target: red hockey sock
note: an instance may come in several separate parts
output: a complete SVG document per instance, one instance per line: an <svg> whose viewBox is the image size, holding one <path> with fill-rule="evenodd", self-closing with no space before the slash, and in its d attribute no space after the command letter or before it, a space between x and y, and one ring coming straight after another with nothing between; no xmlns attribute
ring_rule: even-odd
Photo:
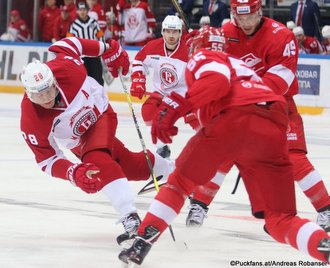
<svg viewBox="0 0 330 268"><path fill-rule="evenodd" d="M315 209L319 212L330 206L330 200L328 192L325 186L323 181L320 181L309 189L305 191L304 192L304 193L310 200Z"/></svg>
<svg viewBox="0 0 330 268"><path fill-rule="evenodd" d="M156 196L153 202L152 202L148 211L138 230L138 234L143 235L146 227L151 226L155 227L162 233L171 223L178 214L184 204L185 198L186 196L182 194L179 190L174 188L173 185L166 185L161 188L159 192Z"/></svg>
<svg viewBox="0 0 330 268"><path fill-rule="evenodd" d="M326 188L318 171L315 170L313 166L307 158L305 153L301 151L295 152L290 152L290 159L293 164L294 176L295 181L299 184L299 187L303 190L304 194L308 197L314 207L318 211L324 209L330 205L330 201L329 194Z"/></svg>
<svg viewBox="0 0 330 268"><path fill-rule="evenodd" d="M192 191L196 186L195 184L178 173L175 170L170 176L167 184L161 188L159 192L156 196L153 202L152 202L148 211L138 230L139 235L143 235L146 227L151 226L155 227L162 233L167 227L173 221L180 211L183 206L185 201L187 197Z"/></svg>
<svg viewBox="0 0 330 268"><path fill-rule="evenodd" d="M196 189L194 189L193 199L195 199L201 202L202 202L208 206L212 201L220 188L220 186L210 181L206 184L201 186L196 187Z"/></svg>
<svg viewBox="0 0 330 268"><path fill-rule="evenodd" d="M296 216L289 214L267 213L266 220L266 228L273 238L282 243L288 244L302 252L322 261L328 261L324 253L320 253L317 249L318 245L323 238L330 238L325 231L321 229L318 225L306 219L302 219Z"/></svg>

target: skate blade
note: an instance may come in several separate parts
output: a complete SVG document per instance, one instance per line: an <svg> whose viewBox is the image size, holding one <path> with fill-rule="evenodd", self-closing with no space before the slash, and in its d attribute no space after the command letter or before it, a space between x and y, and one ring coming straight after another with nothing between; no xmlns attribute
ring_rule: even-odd
<svg viewBox="0 0 330 268"><path fill-rule="evenodd" d="M129 248L133 245L134 239L136 237L132 237L132 238L125 240L120 243L118 243L120 247L124 248L125 249Z"/></svg>
<svg viewBox="0 0 330 268"><path fill-rule="evenodd" d="M124 268L124 267L127 268L131 268L139 266L137 263L132 262L129 258L127 254L120 254L119 257L120 262L121 260L122 266Z"/></svg>
<svg viewBox="0 0 330 268"><path fill-rule="evenodd" d="M134 268L140 266L135 263L130 261L127 262L129 263L122 263L122 267L125 268Z"/></svg>

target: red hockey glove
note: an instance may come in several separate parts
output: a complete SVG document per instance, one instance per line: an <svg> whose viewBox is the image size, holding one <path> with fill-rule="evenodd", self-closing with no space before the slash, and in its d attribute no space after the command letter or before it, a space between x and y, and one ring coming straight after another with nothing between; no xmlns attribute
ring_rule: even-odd
<svg viewBox="0 0 330 268"><path fill-rule="evenodd" d="M182 116L188 113L191 108L189 101L180 95L174 92L172 92L170 96L164 97L156 115L153 120L151 131L152 136L152 140L154 144L157 142L157 138L161 140L162 142L167 143L173 142L171 137L177 135L178 131L177 127L174 126L175 122Z"/></svg>
<svg viewBox="0 0 330 268"><path fill-rule="evenodd" d="M190 47L195 36L200 33L199 30L195 29L188 33L184 36L184 40L187 46Z"/></svg>
<svg viewBox="0 0 330 268"><path fill-rule="evenodd" d="M130 90L131 95L140 99L143 97L146 91L146 79L145 75L141 72L133 72L131 76L132 82Z"/></svg>
<svg viewBox="0 0 330 268"><path fill-rule="evenodd" d="M193 113L189 113L184 116L184 122L185 124L189 124L193 129L194 130L197 132L201 129L201 127L200 123L197 118L195 114Z"/></svg>
<svg viewBox="0 0 330 268"><path fill-rule="evenodd" d="M110 40L108 43L110 46L110 48L102 54L102 57L104 61L107 66L109 71L112 75L114 78L118 77L118 69L122 68L122 74L125 75L128 73L130 64L128 55L126 51L122 48L118 42L114 40Z"/></svg>
<svg viewBox="0 0 330 268"><path fill-rule="evenodd" d="M87 193L95 193L99 191L102 187L102 183L100 178L98 178L95 174L99 173L100 169L95 165L90 163L81 163L79 164L75 164L70 167L67 172L67 177L73 185L77 186Z"/></svg>

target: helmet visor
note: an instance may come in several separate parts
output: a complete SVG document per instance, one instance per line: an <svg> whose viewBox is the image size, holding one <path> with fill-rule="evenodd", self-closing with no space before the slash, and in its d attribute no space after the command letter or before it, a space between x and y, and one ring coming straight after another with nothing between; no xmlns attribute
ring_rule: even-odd
<svg viewBox="0 0 330 268"><path fill-rule="evenodd" d="M50 102L55 99L59 92L58 87L57 89L56 83L53 83L52 86L49 87L41 92L37 93L35 93L27 92L29 99L33 102L37 104L45 104Z"/></svg>

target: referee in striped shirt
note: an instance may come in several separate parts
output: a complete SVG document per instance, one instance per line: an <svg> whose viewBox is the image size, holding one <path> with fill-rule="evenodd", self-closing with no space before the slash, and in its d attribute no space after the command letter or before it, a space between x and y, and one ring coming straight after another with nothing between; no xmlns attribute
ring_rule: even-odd
<svg viewBox="0 0 330 268"><path fill-rule="evenodd" d="M67 34L68 37L73 36L79 37L81 38L95 40L104 41L103 32L100 28L96 20L88 16L88 5L84 2L79 2L77 5L77 11L78 17L74 20L70 26L69 31ZM87 70L88 76L93 77L99 84L104 85L102 65L100 57L84 57L82 59Z"/></svg>

